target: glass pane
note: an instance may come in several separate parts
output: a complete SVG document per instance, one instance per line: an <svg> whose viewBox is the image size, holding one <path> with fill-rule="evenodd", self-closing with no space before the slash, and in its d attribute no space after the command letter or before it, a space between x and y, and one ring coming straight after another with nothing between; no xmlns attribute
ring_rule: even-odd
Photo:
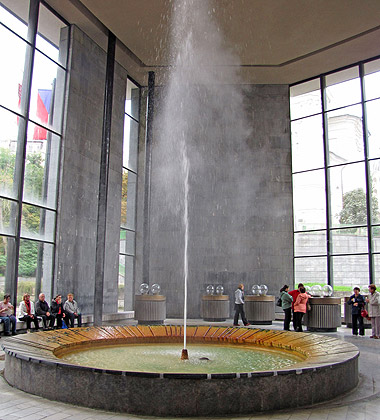
<svg viewBox="0 0 380 420"><path fill-rule="evenodd" d="M370 172L371 190L372 223L380 223L380 211L379 207L380 197L380 160L369 161Z"/></svg>
<svg viewBox="0 0 380 420"><path fill-rule="evenodd" d="M372 244L374 252L380 252L380 226L374 226L372 229Z"/></svg>
<svg viewBox="0 0 380 420"><path fill-rule="evenodd" d="M364 69L365 77L364 75L365 96L366 100L380 97L380 60L374 60L364 65Z"/></svg>
<svg viewBox="0 0 380 420"><path fill-rule="evenodd" d="M134 293L133 289L134 269L134 257L123 255L119 255L119 272L118 307L118 311L124 311L133 310L133 299Z"/></svg>
<svg viewBox="0 0 380 420"><path fill-rule="evenodd" d="M13 267L13 260L15 249L15 240L12 238L8 238L0 235L0 298L2 298L6 290L8 293L10 290L10 284L8 283L11 279L11 272L14 270L7 270L7 263ZM10 262L7 260L10 259Z"/></svg>
<svg viewBox="0 0 380 420"><path fill-rule="evenodd" d="M66 25L53 14L42 4L40 4L38 27L38 34L36 40L36 47L42 51L51 58L57 62L58 62L59 51L60 33L61 29Z"/></svg>
<svg viewBox="0 0 380 420"><path fill-rule="evenodd" d="M292 122L291 125L292 147L292 171L294 172L311 169L315 169L324 167L323 131L322 122L322 115L306 118Z"/></svg>
<svg viewBox="0 0 380 420"><path fill-rule="evenodd" d="M127 254L134 255L135 253L135 232L128 231L121 229L120 234L120 254Z"/></svg>
<svg viewBox="0 0 380 420"><path fill-rule="evenodd" d="M327 113L328 115L328 136L329 158L329 165L332 165L361 160L365 159L364 158L363 131L362 124L362 107L358 105Z"/></svg>
<svg viewBox="0 0 380 420"><path fill-rule="evenodd" d="M122 189L121 210L121 225L122 227L126 227L127 221L127 202L128 182L128 175L129 175L127 170L123 168L122 173Z"/></svg>
<svg viewBox="0 0 380 420"><path fill-rule="evenodd" d="M18 304L22 300L24 293L29 293L33 302L35 302L38 295L42 290L45 293L47 302L50 302L50 288L52 277L52 260L54 249L53 245L35 241L21 240L20 245L20 251L19 264L18 268L19 272L17 294L17 300Z"/></svg>
<svg viewBox="0 0 380 420"><path fill-rule="evenodd" d="M16 235L15 228L15 223L17 216L17 204L16 202L0 198L0 233L8 235Z"/></svg>
<svg viewBox="0 0 380 420"><path fill-rule="evenodd" d="M34 124L29 124L24 183L24 191L23 200L55 209L56 205L56 198L58 178L58 165L60 142L60 137Z"/></svg>
<svg viewBox="0 0 380 420"><path fill-rule="evenodd" d="M332 224L333 227L340 227L356 225L362 225L367 223L366 197L365 170L364 162L355 164L344 165L329 169L330 181L331 212Z"/></svg>
<svg viewBox="0 0 380 420"><path fill-rule="evenodd" d="M332 240L331 247L333 254L343 254L364 253L368 253L368 241L367 228L362 227L362 228L343 229L335 230L331 231Z"/></svg>
<svg viewBox="0 0 380 420"><path fill-rule="evenodd" d="M380 117L379 119L380 111L380 100L377 100L366 103L367 123L368 148L369 150L369 158L373 158L380 157Z"/></svg>
<svg viewBox="0 0 380 420"><path fill-rule="evenodd" d="M320 284L322 285L327 284L327 257L311 257L307 258L295 258L295 284L302 283L305 285L311 286L315 284Z"/></svg>
<svg viewBox="0 0 380 420"><path fill-rule="evenodd" d="M17 187L14 183L14 176L16 151L18 134L17 117L12 113L0 108L0 128L1 126L0 135L0 194L7 197L16 198L17 194Z"/></svg>
<svg viewBox="0 0 380 420"><path fill-rule="evenodd" d="M334 288L342 288L343 285L348 291L352 290L355 286L363 287L365 292L365 286L368 286L369 282L369 269L368 256L363 256L353 255L351 256L340 256L332 257L333 271L333 280Z"/></svg>
<svg viewBox="0 0 380 420"><path fill-rule="evenodd" d="M60 124L57 124L54 120L58 118L59 122L61 117L61 113L56 110L63 108L61 103L56 104L59 96L60 103L63 99L63 95L56 95L57 76L58 72L63 72L59 67L50 60L38 52L36 52L34 64L30 110L30 118L40 124L47 127L52 128L59 132L61 131ZM34 136L38 139L42 139L46 138L46 130L42 129L37 130ZM52 104L54 104L54 113L53 108Z"/></svg>
<svg viewBox="0 0 380 420"><path fill-rule="evenodd" d="M41 208L30 205L24 204L22 208L22 215L21 236L25 238L38 239L53 242L54 238L55 220L55 212L51 211Z"/></svg>
<svg viewBox="0 0 380 420"><path fill-rule="evenodd" d="M127 84L126 98L125 107L125 113L126 113L134 118L134 119L139 120L139 107L140 91L138 87L132 82L128 79Z"/></svg>
<svg viewBox="0 0 380 420"><path fill-rule="evenodd" d="M295 231L326 228L325 179L324 170L318 170L309 172L293 175L293 195L294 217L294 227Z"/></svg>
<svg viewBox="0 0 380 420"><path fill-rule="evenodd" d="M139 126L138 123L133 120L126 115L125 117L124 128L123 151L123 167L130 169L135 172L137 172L137 163L138 155L137 157L138 149L138 130Z"/></svg>
<svg viewBox="0 0 380 420"><path fill-rule="evenodd" d="M124 292L125 286L126 266L126 260L125 262L126 256L124 255L119 255L119 265L118 286L118 312L124 311Z"/></svg>
<svg viewBox="0 0 380 420"><path fill-rule="evenodd" d="M359 74L359 67L353 67L348 69L326 76L326 94L327 110L335 109L336 108L361 102L361 90Z"/></svg>
<svg viewBox="0 0 380 420"><path fill-rule="evenodd" d="M327 255L326 242L326 232L324 231L322 232L315 232L295 233L294 237L295 245L295 256Z"/></svg>
<svg viewBox="0 0 380 420"><path fill-rule="evenodd" d="M20 112L19 108L21 103L22 88L25 56L27 46L25 42L21 40L16 36L0 25L0 57L2 57L2 65L0 65L0 103L6 107L17 112Z"/></svg>
<svg viewBox="0 0 380 420"><path fill-rule="evenodd" d="M121 226L131 230L135 230L136 213L136 202L137 180L137 176L132 172L123 169L122 190L121 218Z"/></svg>
<svg viewBox="0 0 380 420"><path fill-rule="evenodd" d="M320 79L315 79L305 83L299 84L290 88L290 111L292 120L303 117L319 113L322 111L321 99L320 84Z"/></svg>
<svg viewBox="0 0 380 420"><path fill-rule="evenodd" d="M2 4L6 7L3 7L0 3L0 22L1 22L16 33L25 39L27 39L27 24L29 12L29 1L21 0L2 0ZM12 13L8 12L9 9Z"/></svg>
<svg viewBox="0 0 380 420"><path fill-rule="evenodd" d="M380 255L376 254L373 256L374 262L374 283L378 285L379 283L380 285ZM365 293L368 291L367 287L364 289L363 288L363 293ZM370 283L368 281L368 283L366 286Z"/></svg>

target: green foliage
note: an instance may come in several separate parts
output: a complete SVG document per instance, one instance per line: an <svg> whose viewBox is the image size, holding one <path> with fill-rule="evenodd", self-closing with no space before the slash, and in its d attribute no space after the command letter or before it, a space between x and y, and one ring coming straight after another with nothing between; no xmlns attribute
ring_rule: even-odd
<svg viewBox="0 0 380 420"><path fill-rule="evenodd" d="M126 287L122 284L119 284L118 287L118 298L119 300L123 300L124 298L124 287Z"/></svg>
<svg viewBox="0 0 380 420"><path fill-rule="evenodd" d="M23 294L27 293L31 296L31 300L35 302L35 282L33 281L19 281L18 283L17 296L17 301L19 304L23 298Z"/></svg>
<svg viewBox="0 0 380 420"><path fill-rule="evenodd" d="M366 194L362 188L358 188L348 192L343 195L343 206L341 211L339 214L339 221L341 225L362 225L367 223L367 209ZM372 190L372 212L373 222L378 222L379 218L378 212L379 208L378 204L378 200ZM356 232L357 229L351 229L352 233Z"/></svg>
<svg viewBox="0 0 380 420"><path fill-rule="evenodd" d="M41 153L29 153L26 158L25 176L24 189L26 195L36 197L42 197L42 193L44 174L44 165L43 158Z"/></svg>
<svg viewBox="0 0 380 420"><path fill-rule="evenodd" d="M125 171L122 176L122 192L121 211L121 223L122 225L126 225L127 219L127 195L128 177L128 173L129 172Z"/></svg>
<svg viewBox="0 0 380 420"><path fill-rule="evenodd" d="M6 261L5 248L4 246L1 242L0 249L0 276L5 276L7 260Z"/></svg>
<svg viewBox="0 0 380 420"><path fill-rule="evenodd" d="M352 287L348 286L335 286L333 287L334 291L351 291L352 289ZM310 287L315 285L319 285L322 287L326 285L325 283L311 282L307 282L309 283L304 283L303 282L304 286L308 286Z"/></svg>
<svg viewBox="0 0 380 420"><path fill-rule="evenodd" d="M32 241L23 240L20 247L19 264L19 276L24 277L30 277L35 275L37 264L38 248L38 244Z"/></svg>
<svg viewBox="0 0 380 420"><path fill-rule="evenodd" d="M25 194L38 198L42 198L42 193L44 178L44 161L42 153L28 153L26 159L24 188ZM19 275L22 277L34 276L36 271L38 250L38 244L31 241L22 241L20 246L19 265ZM7 191L12 190L13 186L15 159L15 153L5 148L0 148L0 189ZM34 232L38 232L40 223L40 208L29 205L24 205L22 221L23 225L29 230ZM11 201L2 199L0 202L0 226L6 225L11 217ZM0 274L5 275L7 261L6 260L7 240L4 237L0 244Z"/></svg>
<svg viewBox="0 0 380 420"><path fill-rule="evenodd" d="M15 161L15 154L9 150L4 148L0 148L0 183L1 187L10 190L13 185L13 181Z"/></svg>
<svg viewBox="0 0 380 420"><path fill-rule="evenodd" d="M31 281L19 281L18 284L18 295L22 296L26 293L33 295L34 293L35 282Z"/></svg>

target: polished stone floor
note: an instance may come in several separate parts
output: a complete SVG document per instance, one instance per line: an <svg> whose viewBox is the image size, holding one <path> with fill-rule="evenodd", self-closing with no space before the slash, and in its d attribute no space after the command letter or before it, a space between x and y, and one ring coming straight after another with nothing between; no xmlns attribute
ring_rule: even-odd
<svg viewBox="0 0 380 420"><path fill-rule="evenodd" d="M316 406L299 409L273 412L241 417L225 417L229 419L234 418L238 419L285 420L380 420L380 392L379 388L380 380L380 340L369 339L370 330L366 330L366 337L352 337L350 329L343 326L335 333L327 334L357 345L360 350L359 366L360 382L357 388L349 393L332 401ZM7 384L2 376L0 376L0 420L10 420L21 419L36 420L40 419L53 420L68 419L72 420L111 419L154 419L156 418L113 413L79 407L47 400L23 392L13 388ZM276 320L270 328L277 329L282 329L282 322ZM0 351L0 372L4 367L4 354ZM184 320L166 320L167 324L180 324ZM200 320L191 320L188 324L206 324ZM217 323L214 325L231 325L232 321L222 323ZM133 324L132 320L127 324Z"/></svg>

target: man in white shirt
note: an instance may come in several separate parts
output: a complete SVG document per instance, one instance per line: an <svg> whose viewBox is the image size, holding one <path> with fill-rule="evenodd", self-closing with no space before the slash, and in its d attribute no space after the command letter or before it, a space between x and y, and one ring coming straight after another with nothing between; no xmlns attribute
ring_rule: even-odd
<svg viewBox="0 0 380 420"><path fill-rule="evenodd" d="M246 326L250 325L247 320L245 316L244 307L244 286L243 284L239 284L237 289L235 292L235 307L234 326L239 326L238 319L239 321L239 313L241 317L244 325L245 326Z"/></svg>

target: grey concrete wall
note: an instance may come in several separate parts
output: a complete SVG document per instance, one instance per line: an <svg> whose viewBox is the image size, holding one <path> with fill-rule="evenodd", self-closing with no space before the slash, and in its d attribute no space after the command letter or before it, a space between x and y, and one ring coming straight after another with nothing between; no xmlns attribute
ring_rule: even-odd
<svg viewBox="0 0 380 420"><path fill-rule="evenodd" d="M102 131L106 62L106 53L74 25L71 32L68 79L66 90L66 113L64 119L61 171L57 225L55 291L64 295L72 291L84 313L93 313L97 210ZM117 311L118 253L119 243L122 151L123 129L123 115L125 97L126 77L125 70L116 65L115 73L108 201L107 241L105 263L104 313Z"/></svg>
<svg viewBox="0 0 380 420"><path fill-rule="evenodd" d="M227 135L222 132L212 140L200 134L195 141L197 150L190 159L189 202L189 238L188 317L199 317L201 298L208 284L223 285L226 293L231 296L231 311L233 307L232 297L238 283L242 282L249 290L253 284L267 284L270 294L276 294L284 283L293 284L293 249L291 171L288 87L283 85L255 85L244 88L242 118L251 129L250 137L242 139L234 137L234 130L241 132L241 123L238 118L227 129ZM159 283L167 300L167 317L178 317L183 315L183 294L184 286L183 263L184 235L181 198L171 197L171 188L164 184L180 183L180 166L177 174L165 175L163 166L179 161L179 155L170 156L170 162L162 151L157 146L153 153L150 260L150 284ZM157 111L165 103L164 89L156 98ZM219 130L217 117L205 109L205 114L214 118L212 130ZM157 133L162 123L158 118L155 122L154 142L159 141ZM199 121L191 121L195 126Z"/></svg>

